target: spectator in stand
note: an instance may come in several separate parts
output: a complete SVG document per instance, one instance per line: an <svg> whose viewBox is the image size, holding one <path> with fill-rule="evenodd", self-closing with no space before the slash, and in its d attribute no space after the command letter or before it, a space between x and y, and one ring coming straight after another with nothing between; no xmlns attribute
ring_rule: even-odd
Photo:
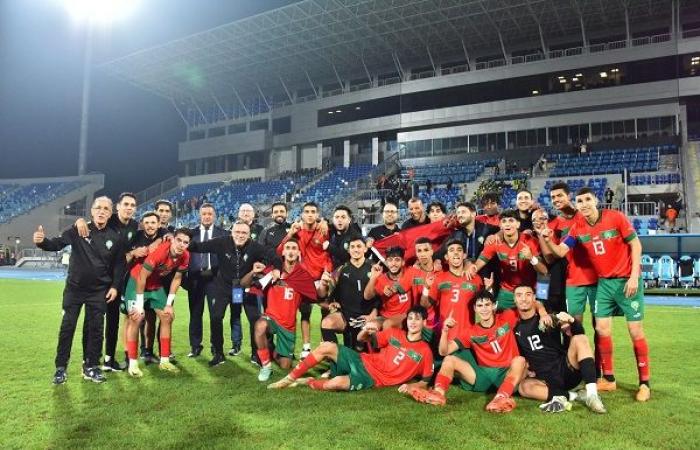
<svg viewBox="0 0 700 450"><path fill-rule="evenodd" d="M610 187L607 187L604 194L605 202L605 203L610 204L613 202L614 197L614 193Z"/></svg>
<svg viewBox="0 0 700 450"><path fill-rule="evenodd" d="M430 194L432 190L432 182L429 178L426 183L426 190L428 194Z"/></svg>
<svg viewBox="0 0 700 450"><path fill-rule="evenodd" d="M674 233L676 225L676 220L678 216L678 212L672 204L668 204L665 214L666 218L666 224L668 233Z"/></svg>
<svg viewBox="0 0 700 450"><path fill-rule="evenodd" d="M451 191L453 186L453 181L451 177L448 177L447 184L446 182L446 187L447 191Z"/></svg>

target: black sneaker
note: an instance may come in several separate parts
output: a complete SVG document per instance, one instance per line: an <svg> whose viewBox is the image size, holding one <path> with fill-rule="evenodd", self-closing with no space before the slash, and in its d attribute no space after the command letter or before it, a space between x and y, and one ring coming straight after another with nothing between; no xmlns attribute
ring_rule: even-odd
<svg viewBox="0 0 700 450"><path fill-rule="evenodd" d="M159 358L156 358L152 352L147 350L142 354L141 358L145 363L146 365L153 364L157 364L160 362Z"/></svg>
<svg viewBox="0 0 700 450"><path fill-rule="evenodd" d="M91 367L89 368L83 368L83 377L85 380L89 380L95 383L101 383L107 380L106 379L103 374L99 367Z"/></svg>
<svg viewBox="0 0 700 450"><path fill-rule="evenodd" d="M110 359L109 361L105 361L101 368L103 370L101 371L109 372L107 371L116 372L123 371L127 368L125 364L121 364L117 361L114 359Z"/></svg>
<svg viewBox="0 0 700 450"><path fill-rule="evenodd" d="M241 346L239 345L233 345L231 349L229 350L228 355L231 356L236 356L240 354L241 350Z"/></svg>
<svg viewBox="0 0 700 450"><path fill-rule="evenodd" d="M252 357L251 355L250 363L253 365L257 367L261 367L261 364L259 359L257 355L253 355Z"/></svg>
<svg viewBox="0 0 700 450"><path fill-rule="evenodd" d="M194 348L193 347L187 356L191 358L196 357L197 357L202 353L203 349L202 345Z"/></svg>
<svg viewBox="0 0 700 450"><path fill-rule="evenodd" d="M54 375L53 380L53 384L56 385L60 385L65 383L67 379L67 375L64 367L58 367Z"/></svg>
<svg viewBox="0 0 700 450"><path fill-rule="evenodd" d="M226 362L226 360L223 354L222 354L216 353L218 354L214 354L213 358L208 362L209 367L214 367L222 364Z"/></svg>
<svg viewBox="0 0 700 450"><path fill-rule="evenodd" d="M169 359L171 363L177 365L178 363L177 359L175 354L171 352Z"/></svg>

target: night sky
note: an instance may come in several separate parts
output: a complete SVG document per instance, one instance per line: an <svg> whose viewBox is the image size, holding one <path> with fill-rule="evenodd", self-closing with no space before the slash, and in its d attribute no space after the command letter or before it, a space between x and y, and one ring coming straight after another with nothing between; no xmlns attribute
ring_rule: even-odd
<svg viewBox="0 0 700 450"><path fill-rule="evenodd" d="M80 126L83 56L85 41L85 28L70 17L59 0L0 0L0 178L76 175ZM184 140L186 128L170 102L108 76L95 67L93 71L88 143L88 172L100 172L106 175L105 193L113 196L126 189L136 192L177 173L177 143ZM94 34L93 66L130 53L294 2L289 0L141 0L137 10L130 16L107 28L101 27ZM139 164L145 170L134 170L134 163Z"/></svg>

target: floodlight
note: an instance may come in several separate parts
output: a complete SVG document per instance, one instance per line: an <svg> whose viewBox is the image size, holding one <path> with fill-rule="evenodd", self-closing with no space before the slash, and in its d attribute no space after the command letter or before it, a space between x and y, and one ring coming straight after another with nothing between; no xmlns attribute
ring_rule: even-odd
<svg viewBox="0 0 700 450"><path fill-rule="evenodd" d="M105 24L120 20L131 14L139 4L139 0L63 0L64 5L75 21L86 21Z"/></svg>

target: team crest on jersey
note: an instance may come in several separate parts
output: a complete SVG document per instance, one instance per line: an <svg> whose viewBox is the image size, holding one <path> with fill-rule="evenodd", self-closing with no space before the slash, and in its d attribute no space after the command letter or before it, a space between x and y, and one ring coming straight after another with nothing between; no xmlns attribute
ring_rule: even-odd
<svg viewBox="0 0 700 450"><path fill-rule="evenodd" d="M112 248L113 244L114 243L110 240L107 240L105 244L106 247L109 251Z"/></svg>
<svg viewBox="0 0 700 450"><path fill-rule="evenodd" d="M499 338L500 337L504 335L508 332L510 328L508 324L505 324L505 325L501 327L496 330L496 334Z"/></svg>
<svg viewBox="0 0 700 450"><path fill-rule="evenodd" d="M127 235L128 240L131 240L133 236L133 232L131 231L129 231Z"/></svg>
<svg viewBox="0 0 700 450"><path fill-rule="evenodd" d="M347 242L346 241L343 245L344 250L346 250L347 251L349 247L349 243Z"/></svg>
<svg viewBox="0 0 700 450"><path fill-rule="evenodd" d="M248 259L248 254L244 254L243 259L243 260L245 263Z"/></svg>
<svg viewBox="0 0 700 450"><path fill-rule="evenodd" d="M638 311L639 307L640 306L638 301L632 301L630 304L631 308L635 310L636 311Z"/></svg>

